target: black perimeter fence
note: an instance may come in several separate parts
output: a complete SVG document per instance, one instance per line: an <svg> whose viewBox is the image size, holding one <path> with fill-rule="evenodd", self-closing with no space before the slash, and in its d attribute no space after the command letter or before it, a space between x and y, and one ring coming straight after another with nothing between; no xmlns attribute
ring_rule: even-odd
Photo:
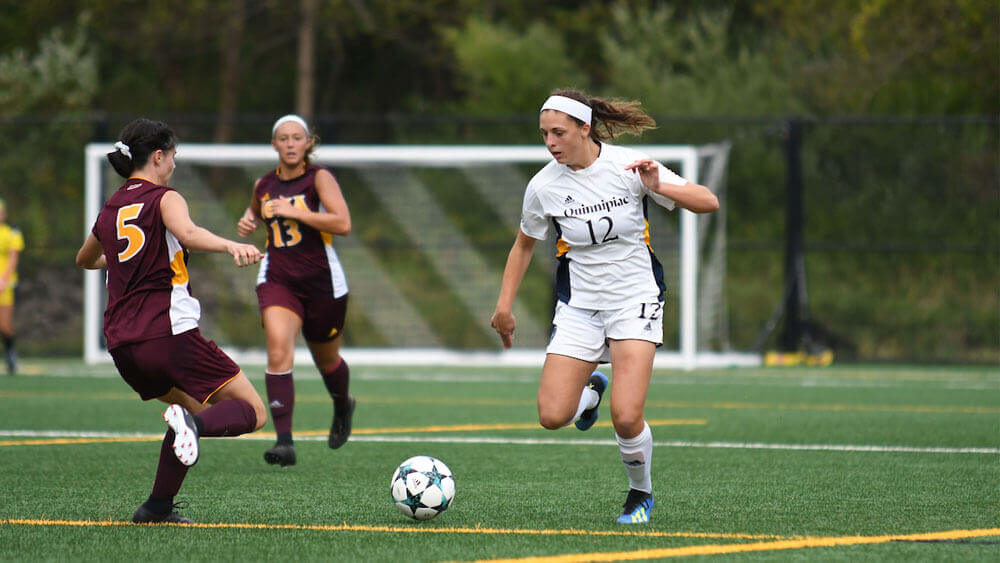
<svg viewBox="0 0 1000 563"><path fill-rule="evenodd" d="M749 118L681 118L657 115L658 128L643 135L641 143L684 144L732 142L726 185L726 289L729 347L734 350L834 351L837 361L1000 364L1000 116L935 117ZM74 255L90 225L83 225L83 147L90 142L112 142L122 126L135 116L92 114L49 117L25 116L0 119L0 196L7 200L11 223L23 229L27 245L21 262L16 321L22 352L29 355L79 355L82 348L82 275L74 265ZM472 117L387 115L352 116L330 115L311 120L323 144L539 144L535 116ZM216 142L220 125L215 115L147 115L171 124L183 142ZM242 115L228 123L228 143L265 143L276 115ZM622 137L621 145L641 142Z"/></svg>

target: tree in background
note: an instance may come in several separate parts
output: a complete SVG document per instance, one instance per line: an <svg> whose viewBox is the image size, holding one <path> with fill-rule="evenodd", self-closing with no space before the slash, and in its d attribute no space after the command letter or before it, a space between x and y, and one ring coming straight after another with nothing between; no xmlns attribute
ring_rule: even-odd
<svg viewBox="0 0 1000 563"><path fill-rule="evenodd" d="M797 54L798 72L791 76L795 88L817 114L890 114L899 115L944 114L1000 114L1000 5L994 0L845 0L834 2L823 0L757 0L755 9L772 30L781 31L774 35L776 52Z"/></svg>
<svg viewBox="0 0 1000 563"><path fill-rule="evenodd" d="M92 129L86 113L98 91L97 54L91 43L88 31L89 17L81 15L69 31L58 27L44 35L33 49L18 48L0 57L0 116L18 124L17 135L0 135L0 192L6 199L21 228L29 234L30 245L36 248L60 247L63 237L71 233L75 237L80 234L79 197L81 172L80 149L89 139ZM69 161L52 156L67 153L78 155ZM52 221L53 216L66 217L71 220Z"/></svg>
<svg viewBox="0 0 1000 563"><path fill-rule="evenodd" d="M468 19L461 28L446 30L445 35L447 44L455 51L456 73L462 98L450 107L460 112L476 115L503 115L531 113L536 110L555 87L587 87L589 82L586 75L569 55L565 40L553 28L542 22L534 22L525 29L518 29L502 24L493 24L476 17Z"/></svg>
<svg viewBox="0 0 1000 563"><path fill-rule="evenodd" d="M127 114L166 112L195 115L215 126L208 138L240 140L240 132L225 128L235 115L283 113L294 107L303 9L314 9L313 96L316 115L341 115L455 111L479 113L491 106L482 89L489 83L536 98L539 81L550 80L544 91L567 83L622 95L639 95L657 113L752 115L804 111L814 114L943 114L996 113L1000 108L999 6L994 0L645 0L533 1L423 0L312 0L296 2L250 0L148 3L118 0L82 0L70 3L0 1L0 54L35 45L49 29L70 27L79 12L89 12L101 25L91 27L87 46L98 54L99 92L92 109ZM508 115L523 106L516 100L497 107ZM473 68L474 61L500 64L496 70ZM514 58L487 61L490 50ZM525 70L539 68L556 74L534 74ZM671 97L643 95L669 91Z"/></svg>
<svg viewBox="0 0 1000 563"><path fill-rule="evenodd" d="M798 100L784 66L775 63L763 47L735 44L731 39L733 10L687 11L683 17L668 5L618 3L607 8L603 23L588 37L588 48L596 48L596 52L579 51L573 25L564 24L562 28L536 21L522 29L472 16L462 27L449 29L445 34L447 45L454 50L456 83L461 94L460 100L445 107L459 113L489 116L530 113L555 86L571 86L598 93L642 100L648 111L661 115L786 115L804 111L804 104Z"/></svg>
<svg viewBox="0 0 1000 563"><path fill-rule="evenodd" d="M66 266L73 263L72 243L80 241L82 231L82 147L92 138L93 130L89 109L99 91L97 51L92 44L87 15L80 15L68 28L56 27L40 37L36 45L14 49L0 56L0 123L5 131L0 137L0 193L7 201L11 215L25 234L26 246L20 265L19 293L23 296L17 315L32 322L19 324L20 339L28 352L43 343L58 353L79 349L80 297L79 277L66 275Z"/></svg>
<svg viewBox="0 0 1000 563"><path fill-rule="evenodd" d="M731 8L690 13L683 19L669 5L630 7L617 4L611 11L611 19L599 35L607 71L605 91L612 95L640 99L650 113L664 115L738 115L749 116L794 114L803 111L803 105L793 91L784 67L776 64L768 54L754 45L731 43L730 38L733 25Z"/></svg>

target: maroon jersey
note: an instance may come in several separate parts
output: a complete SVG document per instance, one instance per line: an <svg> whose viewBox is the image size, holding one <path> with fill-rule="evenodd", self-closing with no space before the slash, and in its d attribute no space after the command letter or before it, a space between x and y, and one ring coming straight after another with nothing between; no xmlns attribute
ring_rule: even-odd
<svg viewBox="0 0 1000 563"><path fill-rule="evenodd" d="M331 294L336 299L348 293L346 277L336 252L332 244L333 234L325 233L292 219L263 215L267 229L267 253L261 262L257 283L273 282L317 294ZM303 175L289 180L281 180L275 170L260 179L254 191L254 198L263 206L268 200L280 198L290 199L294 206L316 212L326 212L315 187L315 177L321 167L308 164Z"/></svg>
<svg viewBox="0 0 1000 563"><path fill-rule="evenodd" d="M104 333L109 351L122 345L181 333L197 327L200 316L200 303L190 294L187 266L188 252L163 223L160 207L161 197L173 188L161 186L140 178L130 178L104 205L91 232L102 245L107 264L108 301L104 318Z"/></svg>

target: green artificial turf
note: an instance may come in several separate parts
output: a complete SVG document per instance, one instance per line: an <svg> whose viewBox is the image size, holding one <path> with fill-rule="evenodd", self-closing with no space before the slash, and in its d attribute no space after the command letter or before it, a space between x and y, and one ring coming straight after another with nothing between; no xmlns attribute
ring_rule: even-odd
<svg viewBox="0 0 1000 563"><path fill-rule="evenodd" d="M656 373L645 411L654 435L653 483L656 503L649 526L629 527L615 524L628 486L609 423L608 401L602 403L598 425L584 434L571 427L547 432L536 423L537 369L353 367L351 389L358 401L351 442L334 452L325 443L332 407L321 382L308 366L297 370L294 424L298 464L284 469L264 464L262 454L273 438L272 425L248 437L202 440L202 458L190 471L178 498L190 503L182 513L199 523L194 527L128 525L133 509L149 495L164 427L160 402L141 403L110 367L25 359L26 376L0 377L0 560L214 560L459 561L556 556L595 561L733 552L723 557L759 560L990 560L1000 552L1000 371L986 368L841 366L807 369L780 368ZM453 506L434 520L410 521L394 508L388 482L398 462L420 453L444 460L455 473L457 492ZM823 538L894 536L877 540L837 540L844 545L825 546ZM985 529L993 531L900 538L895 536ZM260 369L243 366L263 394Z"/></svg>

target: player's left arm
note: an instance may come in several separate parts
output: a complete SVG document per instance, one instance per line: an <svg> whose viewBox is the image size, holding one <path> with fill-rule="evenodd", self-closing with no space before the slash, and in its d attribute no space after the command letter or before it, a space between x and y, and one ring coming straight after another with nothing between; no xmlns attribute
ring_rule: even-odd
<svg viewBox="0 0 1000 563"><path fill-rule="evenodd" d="M710 213L716 211L719 207L719 200L707 187L688 181L682 185L660 181L659 164L652 159L646 158L635 161L627 166L625 170L631 170L638 173L642 182L650 191L666 197L674 201L676 206L697 213Z"/></svg>
<svg viewBox="0 0 1000 563"><path fill-rule="evenodd" d="M79 250L76 259L76 264L80 267L86 269L96 269L107 268L106 259L104 255L102 246L96 237L91 233Z"/></svg>
<svg viewBox="0 0 1000 563"><path fill-rule="evenodd" d="M219 236L206 229L195 224L190 216L186 200L178 192L170 190L164 193L160 200L160 209L163 224L177 239L183 246L191 250L199 251L227 253L232 256L236 265L242 267L258 263L262 258L262 254L254 245L239 243Z"/></svg>
<svg viewBox="0 0 1000 563"><path fill-rule="evenodd" d="M331 172L325 169L320 169L316 174L314 182L319 198L325 210L324 212L313 211L292 205L290 200L282 198L269 200L265 205L270 207L270 212L278 216L284 217L298 221L320 231L337 235L345 236L349 234L351 229L351 221L349 209L338 183Z"/></svg>

